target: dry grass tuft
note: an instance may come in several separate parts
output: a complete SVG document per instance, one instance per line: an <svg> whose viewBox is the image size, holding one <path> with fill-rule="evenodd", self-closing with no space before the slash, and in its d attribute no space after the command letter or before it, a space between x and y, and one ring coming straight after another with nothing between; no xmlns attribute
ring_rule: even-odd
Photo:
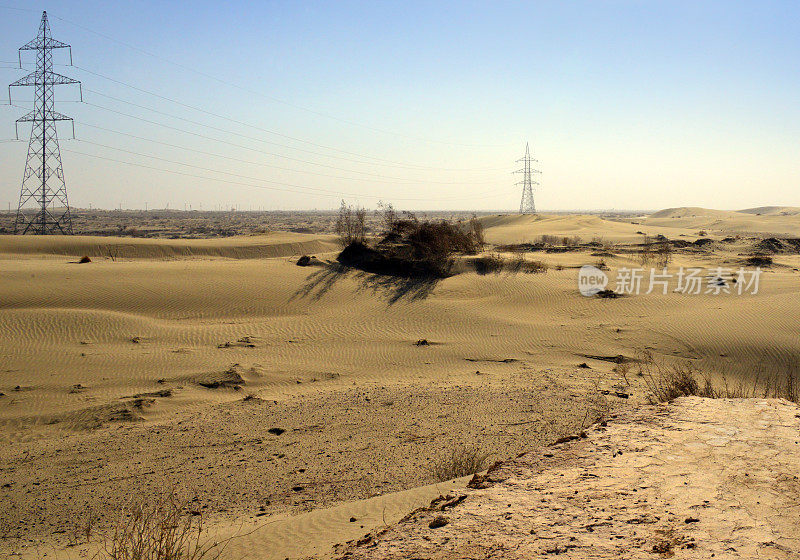
<svg viewBox="0 0 800 560"><path fill-rule="evenodd" d="M434 462L430 467L430 474L436 480L442 482L465 476L474 474L485 469L490 455L481 451L479 448L468 446L459 446L453 448L449 453L444 455Z"/></svg>
<svg viewBox="0 0 800 560"><path fill-rule="evenodd" d="M495 253L491 253L474 259L474 265L477 273L482 275L491 274L498 274L505 268L505 262L502 256Z"/></svg>
<svg viewBox="0 0 800 560"><path fill-rule="evenodd" d="M721 382L714 383L708 375L702 373L692 364L688 363L669 366L655 359L650 352L642 352L638 361L638 375L643 378L650 393L650 401L655 402L667 402L682 396L698 396L710 398L781 398L800 404L800 379L795 368L788 368L783 372L769 375L757 370L751 381L741 380L735 383L729 383L725 372L720 373Z"/></svg>
<svg viewBox="0 0 800 560"><path fill-rule="evenodd" d="M220 557L224 548L215 542L209 542L203 538L204 527L202 515L196 511L190 511L176 499L175 494L170 494L154 504L136 503L122 510L111 535L107 537L99 556L100 560L214 560Z"/></svg>

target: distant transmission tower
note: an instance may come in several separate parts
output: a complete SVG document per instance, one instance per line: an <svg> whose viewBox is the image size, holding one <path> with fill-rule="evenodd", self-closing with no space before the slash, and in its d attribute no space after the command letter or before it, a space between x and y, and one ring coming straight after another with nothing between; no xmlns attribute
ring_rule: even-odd
<svg viewBox="0 0 800 560"><path fill-rule="evenodd" d="M531 158L527 142L525 156L516 162L524 162L524 167L514 173L523 173L523 181L515 184L523 186L522 197L520 207L520 214L535 214L536 212L533 195L533 185L539 185L539 183L532 180L532 173L540 173L540 171L532 168L531 163L538 163L538 161Z"/></svg>
<svg viewBox="0 0 800 560"><path fill-rule="evenodd" d="M11 88L18 86L35 86L35 97L33 110L16 121L17 140L19 123L32 122L32 127L15 224L15 234L37 234L44 235L57 233L72 234L72 225L56 127L56 121L72 121L72 119L54 110L54 85L78 84L80 89L80 82L53 72L53 49L70 48L70 65L72 61L71 46L52 38L46 12L43 13L37 37L19 49L19 62L22 69L22 50L36 51L36 71L9 85L9 103L11 103ZM30 202L34 202L39 209L29 220L22 209Z"/></svg>

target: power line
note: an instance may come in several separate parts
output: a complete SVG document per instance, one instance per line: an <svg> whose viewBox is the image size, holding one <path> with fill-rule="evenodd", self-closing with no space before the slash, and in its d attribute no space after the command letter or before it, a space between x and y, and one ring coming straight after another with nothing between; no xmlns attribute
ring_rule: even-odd
<svg viewBox="0 0 800 560"><path fill-rule="evenodd" d="M347 180L366 180L365 178L340 176L293 168L283 167L256 161L242 159L224 155L148 138L84 122L81 126L87 126L91 128L124 136L159 145L232 161L245 164L270 168L284 171L304 173L323 177ZM363 174L370 177L370 181L396 184L400 181L407 185L410 180L405 178L397 178L357 171L342 169L342 171ZM426 180L426 183L445 184L462 184L464 181L434 181ZM495 182L489 181L475 182L471 180L471 184L489 184ZM371 177L381 177L376 179Z"/></svg>
<svg viewBox="0 0 800 560"><path fill-rule="evenodd" d="M79 70L134 90L180 106L242 126L290 140L316 147L367 159L373 159L377 161L399 165L429 169L444 170L449 169L420 165L411 165L386 159L350 151L302 139L232 118L195 106L177 100L104 75L79 66L74 66ZM157 111L149 107L144 106L94 91L93 93L147 110L174 117L174 115ZM280 144L275 144L292 149L299 149L293 147Z"/></svg>
<svg viewBox="0 0 800 560"><path fill-rule="evenodd" d="M367 156L341 151L359 157L374 158L376 162L364 161L351 158L318 152L303 148L295 147L244 134L179 116L125 100L87 88L85 91L103 97L164 116L219 132L236 136L249 140L289 149L313 155L361 164L416 170L459 171L474 171L469 169L453 168L441 168L426 166L418 166ZM109 109L86 101L86 104L102 108Z"/></svg>
<svg viewBox="0 0 800 560"><path fill-rule="evenodd" d="M136 51L148 56L217 82L254 95L319 116L361 128L408 139L418 141L463 147L501 147L500 145L472 144L457 143L435 140L399 133L355 122L312 109L259 92L217 77L213 75L173 61L140 48L62 17L54 16L59 20Z"/></svg>
<svg viewBox="0 0 800 560"><path fill-rule="evenodd" d="M332 192L326 189L319 189L319 188L267 180L257 177L253 177L236 173L218 170L196 165L173 160L170 159L116 147L106 145L86 140L79 140L79 142L138 156L154 159L162 162L189 167L194 169L227 175L239 178L262 182L266 182L288 186L324 192ZM333 191L347 196L354 197L360 196L356 194Z"/></svg>
<svg viewBox="0 0 800 560"><path fill-rule="evenodd" d="M157 126L170 130L220 143L247 150L268 155L279 158L300 163L342 171L345 171L379 177L384 177L386 176L355 170L349 170L334 166L293 157L263 150L240 144L212 137L199 133L183 129L120 111L90 102L84 101L86 105L94 107L136 120ZM259 139L252 139L258 141L262 141ZM366 162L356 162L359 163L368 163Z"/></svg>
<svg viewBox="0 0 800 560"><path fill-rule="evenodd" d="M313 189L321 191L315 194L337 198L344 196L355 198L367 198L380 200L389 198L374 195L338 193L334 191L323 191L317 188L258 179L262 183L271 183L291 188L270 187L262 184L257 185L224 179L199 175L155 167L144 164L124 161L94 154L90 154L70 149L64 149L63 151L79 155L152 170L177 175L207 180L217 181L226 183L254 188L258 188L288 192L297 192L296 189ZM407 201L441 201L471 199L479 199L496 197L496 190L492 192L474 196L461 196L457 197L437 198L426 197L422 198L392 197L392 200Z"/></svg>

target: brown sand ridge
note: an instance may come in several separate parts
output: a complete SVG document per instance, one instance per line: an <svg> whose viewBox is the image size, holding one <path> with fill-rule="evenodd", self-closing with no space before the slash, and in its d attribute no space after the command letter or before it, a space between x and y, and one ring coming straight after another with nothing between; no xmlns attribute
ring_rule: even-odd
<svg viewBox="0 0 800 560"><path fill-rule="evenodd" d="M800 535L797 530L800 508L800 407L783 400L706 399L685 397L664 405L648 406L622 414L592 428L576 440L537 449L491 469L485 476L477 475L467 490L433 500L431 507L416 511L398 524L361 539L342 554L341 560L424 560L569 558L576 559L728 558L794 559L800 557Z"/></svg>
<svg viewBox="0 0 800 560"><path fill-rule="evenodd" d="M203 257L219 257L241 259L272 258L306 253L310 254L335 250L336 244L331 236L280 232L266 235L209 239L164 239L121 237L73 236L52 236L44 239L33 236L0 236L0 254L13 255L62 255L67 256L116 259L153 259Z"/></svg>

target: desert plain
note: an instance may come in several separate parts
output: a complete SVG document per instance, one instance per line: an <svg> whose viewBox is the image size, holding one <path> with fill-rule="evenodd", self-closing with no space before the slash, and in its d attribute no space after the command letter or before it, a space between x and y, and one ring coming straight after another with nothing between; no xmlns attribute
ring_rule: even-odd
<svg viewBox="0 0 800 560"><path fill-rule="evenodd" d="M547 272L529 273L508 268L487 273L466 255L449 278L419 280L371 273L340 266L335 259L341 249L327 214L245 216L246 227L221 212L214 227L170 222L170 216L107 214L83 218L88 235L62 237L0 236L0 552L2 556L88 558L128 504L174 492L204 519L213 538L231 538L223 554L231 558L330 558L334 546L396 521L433 498L464 486L470 477L444 481L436 469L456 450L472 450L490 465L588 428L601 418L647 404L650 388L632 365L645 354L662 364L688 364L717 384L747 387L795 375L800 356L800 208L769 207L737 211L678 208L643 214L483 214L477 217L485 228L485 255L543 263ZM583 264L606 269L612 291L621 269L645 268L641 291L614 298L586 297L578 290L578 273ZM640 263L640 246L645 235L671 243L670 286L646 294L651 265ZM714 289L714 270L753 269L760 266L758 290ZM675 276L682 267L703 269L703 288L698 294L676 291ZM541 236L572 239L562 247L539 247ZM309 266L296 265L302 255L314 256Z"/></svg>

